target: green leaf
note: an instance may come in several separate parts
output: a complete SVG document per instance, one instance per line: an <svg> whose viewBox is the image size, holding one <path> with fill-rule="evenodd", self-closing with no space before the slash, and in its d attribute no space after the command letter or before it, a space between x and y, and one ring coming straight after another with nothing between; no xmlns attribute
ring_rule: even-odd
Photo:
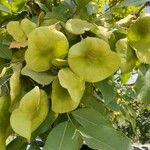
<svg viewBox="0 0 150 150"><path fill-rule="evenodd" d="M4 36L0 34L0 57L6 59L11 59L12 57L12 51L13 50L9 49L8 45L5 45L4 41L8 39L4 39L8 37L6 36Z"/></svg>
<svg viewBox="0 0 150 150"><path fill-rule="evenodd" d="M145 2L149 2L149 0L125 0L121 2L117 7L124 7L133 6L137 6L147 3Z"/></svg>
<svg viewBox="0 0 150 150"><path fill-rule="evenodd" d="M92 29L93 27L93 25L85 20L77 19L70 19L66 22L65 26L66 30L71 33L74 34L78 34L76 35L81 34L85 33L85 31L88 31Z"/></svg>
<svg viewBox="0 0 150 150"><path fill-rule="evenodd" d="M81 99L75 97L72 99L67 89L63 88L59 82L58 78L57 80L56 78L53 82L52 87L52 94L51 98L52 102L52 110L57 113L63 113L71 111L77 108L79 104Z"/></svg>
<svg viewBox="0 0 150 150"><path fill-rule="evenodd" d="M59 81L62 87L67 89L71 97L74 101L77 101L81 99L83 95L85 88L85 82L82 80L68 68L64 68L60 70L58 74Z"/></svg>
<svg viewBox="0 0 150 150"><path fill-rule="evenodd" d="M65 122L61 123L54 128L49 134L46 141L44 148L44 150L74 150L80 149L80 148L82 145L82 140L78 132L70 122Z"/></svg>
<svg viewBox="0 0 150 150"><path fill-rule="evenodd" d="M83 139L88 146L93 149L100 150L119 150L117 149L126 150L132 150L130 141L123 133L119 132L116 130L107 126L101 125L101 124L97 126L90 126L82 127L79 129Z"/></svg>
<svg viewBox="0 0 150 150"><path fill-rule="evenodd" d="M85 127L88 126L103 124L104 125L108 125L108 126L110 125L110 121L107 119L105 118L107 117L101 114L97 111L92 108L81 108L83 109L79 109L75 111L74 111L71 113L76 120L83 126Z"/></svg>
<svg viewBox="0 0 150 150"><path fill-rule="evenodd" d="M32 143L31 144L28 150L41 150L39 146L34 142Z"/></svg>
<svg viewBox="0 0 150 150"><path fill-rule="evenodd" d="M138 95L137 96L138 100L139 100L143 101L145 105L146 105L150 104L150 83L149 85L150 77L150 66L148 65L141 65L139 68L138 74L138 78L135 85L135 89Z"/></svg>
<svg viewBox="0 0 150 150"><path fill-rule="evenodd" d="M32 70L29 68L27 67L29 66L25 66L21 71L21 74L27 76L28 76L38 83L42 85L47 85L51 83L51 82L57 77L51 74L53 73L46 71L48 72L36 72Z"/></svg>
<svg viewBox="0 0 150 150"><path fill-rule="evenodd" d="M113 81L109 79L106 79L100 82L95 83L96 88L101 92L104 100L105 104L109 104L112 100L113 102L116 96L116 93L114 87L115 85Z"/></svg>
<svg viewBox="0 0 150 150"><path fill-rule="evenodd" d="M22 147L22 146L26 144L27 146L27 143L25 139L21 137L18 137L13 140L7 145L6 150L23 150ZM24 150L25 150L25 149L24 148Z"/></svg>
<svg viewBox="0 0 150 150"><path fill-rule="evenodd" d="M37 129L45 119L48 113L49 109L49 103L48 98L45 92L46 91L40 90L37 86L29 92L21 99L19 107L12 112L10 120L11 124L12 127L15 132L24 137L29 141L30 141L31 137L31 133Z"/></svg>
<svg viewBox="0 0 150 150"><path fill-rule="evenodd" d="M120 65L120 58L117 53L111 51L109 46L105 41L98 38L91 37L87 37L87 38L76 44L71 47L68 54L68 62L70 67L73 71L76 74L82 79L89 82L97 82L103 80L112 75L116 72ZM111 63L110 61L111 59Z"/></svg>

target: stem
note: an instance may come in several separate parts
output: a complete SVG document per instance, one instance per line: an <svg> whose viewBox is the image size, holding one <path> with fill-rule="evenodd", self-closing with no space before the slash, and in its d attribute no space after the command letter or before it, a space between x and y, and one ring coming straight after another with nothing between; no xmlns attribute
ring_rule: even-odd
<svg viewBox="0 0 150 150"><path fill-rule="evenodd" d="M121 1L119 0L117 1L111 5L110 6L110 7L105 10L105 12L109 10L115 6Z"/></svg>
<svg viewBox="0 0 150 150"><path fill-rule="evenodd" d="M146 6L150 6L150 1L147 2L135 13L136 17L140 17L139 16L142 11Z"/></svg>

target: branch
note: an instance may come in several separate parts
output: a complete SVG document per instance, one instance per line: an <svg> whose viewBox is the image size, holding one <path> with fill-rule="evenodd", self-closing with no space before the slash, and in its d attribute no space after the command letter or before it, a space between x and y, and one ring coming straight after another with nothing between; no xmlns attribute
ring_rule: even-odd
<svg viewBox="0 0 150 150"><path fill-rule="evenodd" d="M147 2L135 13L136 17L139 17L140 14L145 7L150 6L150 1Z"/></svg>

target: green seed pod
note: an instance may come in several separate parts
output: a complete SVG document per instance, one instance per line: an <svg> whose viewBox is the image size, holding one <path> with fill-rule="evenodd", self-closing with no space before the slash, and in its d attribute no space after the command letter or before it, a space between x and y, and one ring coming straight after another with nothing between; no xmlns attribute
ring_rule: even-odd
<svg viewBox="0 0 150 150"><path fill-rule="evenodd" d="M128 39L129 43L135 50L137 56L140 62L148 64L150 64L150 43L149 45L150 41L150 15L147 15L143 16L137 19L138 20L134 22L130 27L128 33Z"/></svg>
<svg viewBox="0 0 150 150"><path fill-rule="evenodd" d="M30 21L30 20L26 18L22 20L20 26L21 24L21 28L26 35L28 37L32 30L34 30L36 28L36 24Z"/></svg>
<svg viewBox="0 0 150 150"><path fill-rule="evenodd" d="M54 29L47 27L40 27L35 29L34 29L30 35L29 34L28 43L28 48L25 54L25 59L28 67L33 70L37 72L40 72L45 71L50 69L52 65L52 60L56 58L64 58L66 55L67 54L69 45L67 39L64 34Z"/></svg>
<svg viewBox="0 0 150 150"><path fill-rule="evenodd" d="M6 149L6 145L5 144L6 140L10 133L11 132L9 119L10 115L9 111L10 101L10 97L8 96L3 96L1 97L0 98L0 148L1 150L5 150Z"/></svg>
<svg viewBox="0 0 150 150"><path fill-rule="evenodd" d="M120 66L120 58L117 53L111 51L109 46L105 41L98 38L89 37L72 46L69 51L68 57L68 61L69 65L73 71L75 73L81 78L86 81L91 82L97 82L105 79L115 73Z"/></svg>
<svg viewBox="0 0 150 150"><path fill-rule="evenodd" d="M22 29L21 28L20 23L17 21L12 21L8 23L7 26L7 31L14 39L15 40L18 42L22 42L26 41L26 37L27 38Z"/></svg>

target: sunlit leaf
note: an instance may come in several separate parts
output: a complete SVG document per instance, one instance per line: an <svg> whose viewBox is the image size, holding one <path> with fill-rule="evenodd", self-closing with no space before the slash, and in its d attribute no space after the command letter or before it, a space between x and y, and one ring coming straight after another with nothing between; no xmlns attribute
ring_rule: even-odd
<svg viewBox="0 0 150 150"><path fill-rule="evenodd" d="M28 76L38 83L42 85L47 85L51 83L51 82L57 77L51 74L53 73L47 72L36 72L30 69L26 66L21 70L21 74L27 76Z"/></svg>

